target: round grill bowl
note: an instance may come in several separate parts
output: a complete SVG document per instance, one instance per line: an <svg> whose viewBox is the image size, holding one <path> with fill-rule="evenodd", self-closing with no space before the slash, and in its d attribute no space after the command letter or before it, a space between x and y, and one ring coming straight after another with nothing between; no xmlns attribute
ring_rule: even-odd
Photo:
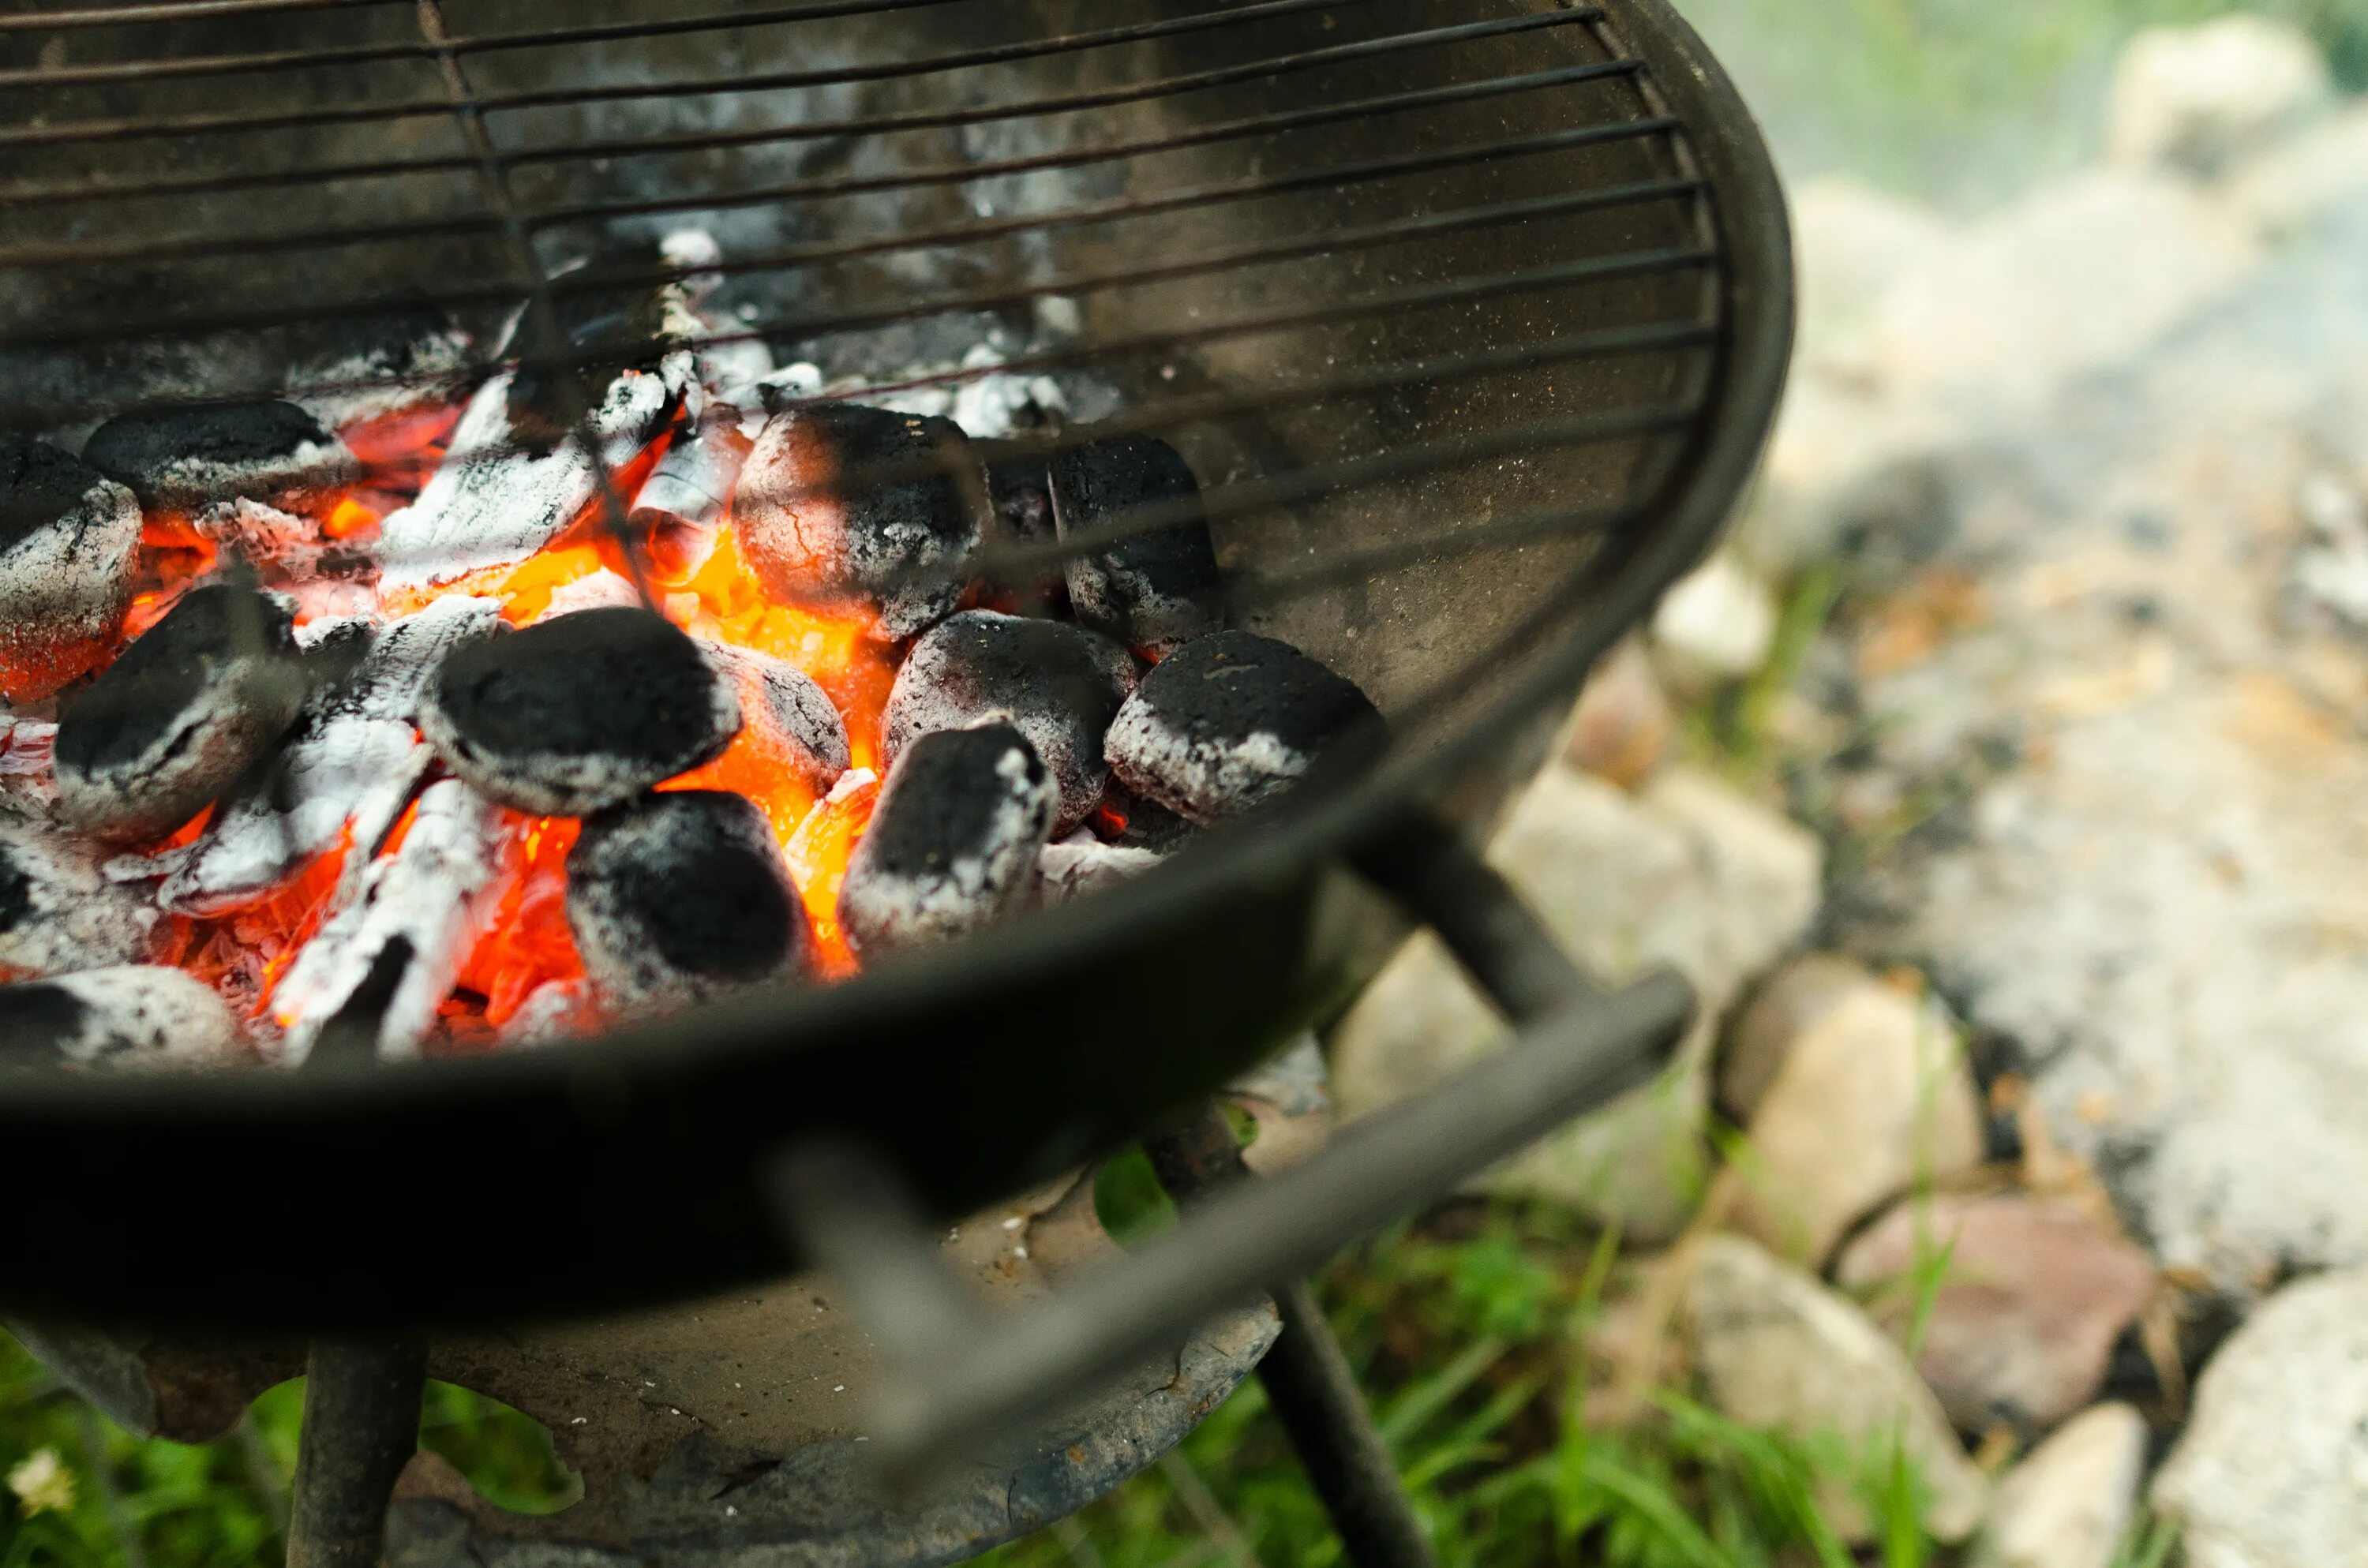
<svg viewBox="0 0 2368 1568"><path fill-rule="evenodd" d="M257 390L320 334L366 335L350 301L519 279L518 245L708 221L762 331L895 360L958 312L1074 322L1046 362L1110 390L1118 416L1173 439L1202 477L1239 623L1292 641L1360 681L1391 716L1395 739L1380 764L1202 842L1141 882L828 989L754 997L591 1042L473 1061L191 1079L24 1078L0 1096L0 1178L17 1193L0 1301L85 1316L263 1329L506 1321L661 1300L779 1272L796 1261L766 1204L767 1162L804 1132L848 1131L881 1145L942 1213L961 1212L1114 1146L1254 1061L1366 979L1404 926L1343 865L1416 807L1479 826L1525 777L1592 661L1703 552L1748 477L1773 412L1790 343L1790 265L1780 190L1749 116L1694 34L1659 0L1614 0L1602 10L1485 0L1441 14L1417 3L1095 6L907 0L736 11L730 29L624 3L561 28L523 6L469 16L495 43L437 40L434 7L282 5L271 15L74 30L63 78L41 87L37 16L1 30L28 240L1 249L8 424L48 430L130 398ZM441 158L442 175L305 182L269 170ZM381 230L370 243L279 243L286 231ZM245 128L152 128L251 105ZM355 112L443 93L439 111ZM616 150L664 136L687 145L654 158ZM178 326L157 304L230 323Z"/></svg>

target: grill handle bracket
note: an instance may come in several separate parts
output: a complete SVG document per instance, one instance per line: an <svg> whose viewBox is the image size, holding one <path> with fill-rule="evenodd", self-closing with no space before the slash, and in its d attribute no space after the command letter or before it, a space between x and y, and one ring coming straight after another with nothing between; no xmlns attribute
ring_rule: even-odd
<svg viewBox="0 0 2368 1568"><path fill-rule="evenodd" d="M1447 830L1411 828L1365 867L1367 875L1433 926L1521 1032L1510 1047L1461 1071L1425 1095L1354 1123L1314 1157L1264 1180L1229 1184L1194 1204L1177 1227L1026 1307L990 1315L974 1302L936 1257L935 1232L878 1155L851 1142L806 1141L778 1156L768 1184L778 1212L802 1254L833 1273L874 1336L886 1375L870 1417L871 1453L893 1484L916 1486L1061 1413L1065 1402L1137 1361L1163 1352L1214 1314L1297 1278L1353 1240L1442 1196L1489 1165L1656 1075L1674 1050L1694 1008L1691 989L1673 973L1655 972L1614 992L1601 989L1564 955L1513 890Z"/></svg>

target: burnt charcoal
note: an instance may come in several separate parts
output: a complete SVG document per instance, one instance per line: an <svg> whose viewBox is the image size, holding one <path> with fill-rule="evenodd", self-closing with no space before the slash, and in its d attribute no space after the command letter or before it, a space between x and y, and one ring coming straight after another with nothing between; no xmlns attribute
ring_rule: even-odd
<svg viewBox="0 0 2368 1568"><path fill-rule="evenodd" d="M422 716L422 727L448 767L495 800L534 813L579 815L621 803L649 787L696 767L721 753L742 725L741 710L731 683L720 677L693 640L652 611L603 607L549 619L526 629L463 642L445 658Z"/></svg>
<svg viewBox="0 0 2368 1568"><path fill-rule="evenodd" d="M795 979L806 972L813 944L804 908L788 879L780 850L759 811L743 796L723 791L681 790L653 794L590 818L567 861L566 915L578 950L602 1005L622 1014L659 1011L688 1006L752 985Z"/></svg>
<svg viewBox="0 0 2368 1568"><path fill-rule="evenodd" d="M768 420L741 474L732 521L742 556L777 602L860 609L876 617L875 635L894 642L915 635L953 611L964 585L950 575L978 546L985 501L981 465L960 428L946 418L913 416L846 403L804 403Z"/></svg>
<svg viewBox="0 0 2368 1568"><path fill-rule="evenodd" d="M497 376L478 391L453 433L447 456L411 505L385 517L381 530L381 586L390 593L418 591L478 571L526 560L577 520L600 496L603 466L612 472L631 463L670 421L689 379L684 372L629 370L615 378L592 405L591 422L598 449L598 460L540 423L543 415L512 407L513 375Z"/></svg>
<svg viewBox="0 0 2368 1568"><path fill-rule="evenodd" d="M279 599L227 583L195 586L63 710L55 750L60 813L69 824L100 836L128 841L158 835L179 825L237 782L290 727L303 698L289 610Z"/></svg>
<svg viewBox="0 0 2368 1568"><path fill-rule="evenodd" d="M989 497L998 520L1008 538L1024 542L1045 542L1057 537L1051 497L1048 459L1042 451L1017 449L1002 453L989 447L986 469Z"/></svg>
<svg viewBox="0 0 2368 1568"><path fill-rule="evenodd" d="M1049 489L1058 536L1066 543L1090 538L1096 530L1126 523L1151 511L1175 519L1151 531L1086 549L1065 564L1072 608L1079 619L1133 647L1160 657L1183 642L1220 629L1224 620L1224 588L1196 477L1174 447L1151 436L1130 433L1064 449L1050 460Z"/></svg>
<svg viewBox="0 0 2368 1568"><path fill-rule="evenodd" d="M542 1045L590 1035L598 1029L600 1019L587 983L582 980L552 980L544 983L529 994L500 1029L496 1042L503 1050Z"/></svg>
<svg viewBox="0 0 2368 1568"><path fill-rule="evenodd" d="M498 808L460 780L443 779L425 790L399 847L369 862L348 899L336 907L290 964L272 996L271 1015L283 1032L279 1057L285 1066L300 1066L330 1040L348 1040L393 1061L414 1057L435 1026L437 1015L483 926L498 854L502 818Z"/></svg>
<svg viewBox="0 0 2368 1568"><path fill-rule="evenodd" d="M387 835L426 773L433 754L414 727L430 681L451 649L471 639L491 635L501 619L495 600L450 596L375 631L360 621L326 635L305 653L313 689L279 751L240 786L194 842L156 858L164 874L157 902L173 912L205 915L250 902L345 838L366 854ZM337 665L346 666L340 677L324 679Z"/></svg>
<svg viewBox="0 0 2368 1568"><path fill-rule="evenodd" d="M1119 714L1105 742L1112 768L1129 790L1203 824L1250 812L1288 791L1322 759L1348 759L1379 745L1384 735L1383 719L1357 687L1288 644L1244 631L1227 631L1188 642L1148 673Z"/></svg>
<svg viewBox="0 0 2368 1568"><path fill-rule="evenodd" d="M1040 901L1050 905L1118 886L1159 866L1163 857L1144 849L1103 843L1089 834L1079 833L1044 846L1038 862Z"/></svg>
<svg viewBox="0 0 2368 1568"><path fill-rule="evenodd" d="M705 529L721 528L753 442L743 433L740 410L720 403L710 403L695 426L677 435L633 498L630 519L636 527L656 529L669 527Z"/></svg>
<svg viewBox="0 0 2368 1568"><path fill-rule="evenodd" d="M794 665L764 653L720 642L701 641L700 647L719 674L734 686L747 731L753 734L761 755L770 765L803 782L816 795L826 792L848 769L852 756L843 719L819 685Z"/></svg>
<svg viewBox="0 0 2368 1568"><path fill-rule="evenodd" d="M134 965L92 970L51 980L0 986L0 1065L58 1066L138 1071L196 1069L233 1064L244 1057L236 1024L228 1006L213 990L177 968Z"/></svg>
<svg viewBox="0 0 2368 1568"><path fill-rule="evenodd" d="M0 694L15 703L45 699L105 661L130 602L131 574L141 537L141 507L131 492L54 446L0 437Z"/></svg>
<svg viewBox="0 0 2368 1568"><path fill-rule="evenodd" d="M882 753L891 766L919 735L1000 720L1018 729L1050 771L1060 794L1053 833L1064 835L1087 819L1100 802L1109 779L1102 738L1136 681L1133 661L1124 649L1096 633L1064 623L976 610L958 613L916 641L898 674L882 715Z"/></svg>
<svg viewBox="0 0 2368 1568"><path fill-rule="evenodd" d="M0 821L0 971L35 977L135 961L149 955L158 924L154 912L142 908L128 893L108 881L95 858L83 846L26 821Z"/></svg>
<svg viewBox="0 0 2368 1568"><path fill-rule="evenodd" d="M1162 856L1177 851L1201 830L1199 825L1156 801L1128 790L1114 775L1101 811L1097 813L1096 831L1113 846L1143 849Z"/></svg>
<svg viewBox="0 0 2368 1568"><path fill-rule="evenodd" d="M1035 892L1038 857L1048 836L1058 796L1050 774L1019 730L1007 724L924 734L910 744L887 776L868 829L851 857L837 905L840 923L855 953L867 960L956 939L1027 903Z"/></svg>
<svg viewBox="0 0 2368 1568"><path fill-rule="evenodd" d="M264 401L143 411L119 415L98 427L85 445L84 462L129 487L147 509L188 516L211 504L245 498L302 511L359 474L354 455L311 414L289 402Z"/></svg>

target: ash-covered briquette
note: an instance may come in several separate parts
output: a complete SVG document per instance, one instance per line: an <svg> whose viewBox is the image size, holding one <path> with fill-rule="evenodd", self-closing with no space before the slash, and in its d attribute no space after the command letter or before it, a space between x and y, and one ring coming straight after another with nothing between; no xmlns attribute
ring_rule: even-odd
<svg viewBox="0 0 2368 1568"><path fill-rule="evenodd" d="M219 582L192 588L62 710L54 752L60 813L69 824L100 837L132 841L169 832L228 790L268 752L292 722L306 692L296 661L290 611L283 600Z"/></svg>
<svg viewBox="0 0 2368 1568"><path fill-rule="evenodd" d="M421 725L448 767L494 799L536 814L580 815L621 803L651 786L695 767L723 752L743 722L733 683L721 677L692 639L650 610L606 607L585 610L459 645L442 661Z"/></svg>
<svg viewBox="0 0 2368 1568"><path fill-rule="evenodd" d="M313 506L360 473L358 460L313 415L289 402L261 401L144 411L118 415L94 432L83 449L83 461L131 489L146 509L185 516L242 497L300 512Z"/></svg>
<svg viewBox="0 0 2368 1568"><path fill-rule="evenodd" d="M1099 530L1153 517L1163 519L1154 530L1084 548L1065 566L1071 603L1077 619L1133 647L1161 656L1183 642L1218 630L1224 620L1224 587L1197 481L1185 459L1168 443L1148 435L1122 434L1065 449L1053 455L1049 467L1049 493L1058 535L1065 544L1089 540Z"/></svg>
<svg viewBox="0 0 2368 1568"><path fill-rule="evenodd" d="M157 931L158 916L106 879L96 858L86 847L32 822L0 818L0 970L30 976L50 976L67 971L133 962L149 956Z"/></svg>
<svg viewBox="0 0 2368 1568"><path fill-rule="evenodd" d="M826 792L847 770L852 758L845 722L819 684L792 664L762 652L716 641L701 640L699 645L719 673L736 691L746 729L755 734L761 756L770 765L797 778L816 795Z"/></svg>
<svg viewBox="0 0 2368 1568"><path fill-rule="evenodd" d="M809 969L812 940L803 906L787 878L780 847L758 810L743 796L723 791L677 790L650 794L587 819L566 864L565 911L576 947L603 1006L622 1014L671 1010L752 985L797 979Z"/></svg>
<svg viewBox="0 0 2368 1568"><path fill-rule="evenodd" d="M670 421L689 379L688 356L680 356L686 368L677 376L672 359L656 370L628 370L612 381L593 406L591 422L599 449L597 460L552 429L522 388L513 407L514 374L496 376L478 391L456 427L446 457L410 506L386 516L381 526L381 588L391 593L422 590L486 568L512 564L535 553L575 521L600 496L601 465L612 472L631 463Z"/></svg>
<svg viewBox="0 0 2368 1568"><path fill-rule="evenodd" d="M1039 900L1050 905L1121 885L1159 866L1162 856L1142 848L1108 844L1083 831L1046 846L1039 855Z"/></svg>
<svg viewBox="0 0 2368 1568"><path fill-rule="evenodd" d="M588 982L580 978L546 981L527 996L499 1030L496 1042L501 1049L538 1046L596 1033L601 1020Z"/></svg>
<svg viewBox="0 0 2368 1568"><path fill-rule="evenodd" d="M974 609L955 615L918 639L900 669L882 714L882 756L891 765L920 735L1001 720L1018 729L1051 772L1060 797L1053 832L1064 835L1086 821L1101 801L1110 775L1103 753L1103 736L1137 680L1133 658L1124 649L1097 633L1064 623Z"/></svg>
<svg viewBox="0 0 2368 1568"><path fill-rule="evenodd" d="M454 595L375 631L358 621L327 634L307 653L308 665L326 664L342 656L351 666L343 678L316 684L278 755L245 780L195 841L155 858L164 874L158 903L172 912L204 915L250 902L344 838L365 858L389 835L434 756L414 727L430 682L450 650L472 639L491 635L501 620L496 601Z"/></svg>
<svg viewBox="0 0 2368 1568"><path fill-rule="evenodd" d="M984 472L964 434L948 418L908 415L841 402L802 403L768 420L742 472L733 505L733 525L741 555L777 602L865 609L876 617L875 635L890 642L914 636L952 611L963 589L957 570L978 546L985 506Z"/></svg>
<svg viewBox="0 0 2368 1568"><path fill-rule="evenodd" d="M16 703L43 699L104 662L128 607L141 530L140 505L131 492L63 450L45 444L0 437L0 695Z"/></svg>
<svg viewBox="0 0 2368 1568"><path fill-rule="evenodd" d="M299 1067L325 1041L370 1049L385 1060L416 1056L483 926L499 852L502 817L497 807L460 780L447 778L425 789L401 844L393 852L370 860L347 900L338 905L291 962L272 996L271 1014L283 1031L280 1061Z"/></svg>
<svg viewBox="0 0 2368 1568"><path fill-rule="evenodd" d="M1385 722L1356 686L1286 643L1244 631L1226 631L1188 642L1150 671L1122 708L1104 744L1112 767L1128 789L1202 824L1253 811L1283 794L1324 758L1348 759L1382 743Z"/></svg>
<svg viewBox="0 0 2368 1568"><path fill-rule="evenodd" d="M1038 861L1056 811L1057 792L1049 772L1019 730L1007 723L924 734L911 743L889 772L867 830L850 858L837 903L840 924L854 952L867 960L957 939L1025 903L1034 895Z"/></svg>
<svg viewBox="0 0 2368 1568"><path fill-rule="evenodd" d="M244 1057L236 1023L220 994L183 971L166 966L131 965L97 969L49 980L0 986L0 1066L67 1066L133 1071L202 1069L233 1064Z"/></svg>

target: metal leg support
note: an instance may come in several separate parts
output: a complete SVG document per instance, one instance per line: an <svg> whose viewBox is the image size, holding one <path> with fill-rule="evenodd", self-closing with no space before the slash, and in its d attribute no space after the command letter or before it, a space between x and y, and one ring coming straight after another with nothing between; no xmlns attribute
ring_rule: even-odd
<svg viewBox="0 0 2368 1568"><path fill-rule="evenodd" d="M1307 1285L1295 1279L1270 1289L1283 1330L1257 1373L1313 1487L1331 1517L1355 1568L1433 1568L1434 1558L1347 1360ZM1148 1148L1157 1176L1181 1206L1216 1185L1249 1176L1229 1122L1212 1108L1188 1125L1152 1142Z"/></svg>
<svg viewBox="0 0 2368 1568"><path fill-rule="evenodd" d="M360 1342L324 1339L312 1346L288 1541L288 1568L377 1568L382 1558L385 1518L395 1481L417 1448L426 1347L417 1342Z"/></svg>

